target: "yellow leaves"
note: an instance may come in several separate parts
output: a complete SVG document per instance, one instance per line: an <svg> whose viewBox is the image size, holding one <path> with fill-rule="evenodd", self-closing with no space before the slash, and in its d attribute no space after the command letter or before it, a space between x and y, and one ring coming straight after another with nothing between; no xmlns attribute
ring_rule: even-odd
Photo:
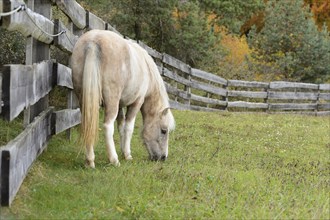
<svg viewBox="0 0 330 220"><path fill-rule="evenodd" d="M250 54L251 51L250 50L248 46L247 41L245 37L241 37L241 38L225 33L227 32L222 31L221 36L222 34L222 39L221 44L227 49L229 53L226 58L228 61L236 64L240 64L244 61L246 56Z"/></svg>
<svg viewBox="0 0 330 220"><path fill-rule="evenodd" d="M213 28L214 33L218 34L219 33L225 28L223 27L222 27L216 24L217 15L213 13L209 15L207 19L210 27L211 25Z"/></svg>
<svg viewBox="0 0 330 220"><path fill-rule="evenodd" d="M310 3L311 10L314 16L314 18L320 29L324 23L326 23L328 27L328 30L330 30L330 12L329 14L330 8L330 0L312 0Z"/></svg>

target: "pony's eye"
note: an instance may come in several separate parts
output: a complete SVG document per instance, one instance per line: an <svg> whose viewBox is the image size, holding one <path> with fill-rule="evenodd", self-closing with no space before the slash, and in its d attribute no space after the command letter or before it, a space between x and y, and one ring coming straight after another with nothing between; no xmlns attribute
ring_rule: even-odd
<svg viewBox="0 0 330 220"><path fill-rule="evenodd" d="M167 133L167 129L161 129L161 134L165 135Z"/></svg>

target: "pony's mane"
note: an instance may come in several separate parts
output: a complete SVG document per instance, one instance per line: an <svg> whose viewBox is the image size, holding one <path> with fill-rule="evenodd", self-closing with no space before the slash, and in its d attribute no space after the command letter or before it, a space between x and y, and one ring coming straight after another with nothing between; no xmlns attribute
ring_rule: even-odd
<svg viewBox="0 0 330 220"><path fill-rule="evenodd" d="M169 99L164 82L159 72L158 68L153 59L147 52L145 49L144 49L139 45L130 41L130 43L135 44L135 47L139 48L144 57L146 63L149 69L149 71L152 82L151 82L153 86L155 86L154 90L159 91L159 93L160 97L159 97L162 101L162 106L160 106L162 109L170 107L169 103Z"/></svg>
<svg viewBox="0 0 330 220"><path fill-rule="evenodd" d="M155 81L154 85L156 86L156 90L158 90L160 94L160 98L162 99L162 103L164 104L164 108L170 107L169 104L169 100L165 85L157 66L154 62L152 58L147 54L148 59L146 59L149 70L152 76Z"/></svg>
<svg viewBox="0 0 330 220"><path fill-rule="evenodd" d="M163 110L166 108L170 108L169 102L169 98L166 89L165 84L160 74L157 66L149 54L148 54L143 48L146 61L149 68L150 74L152 75L152 79L156 82L153 84L157 87L155 89L159 91L160 99L161 97L163 106L160 106L162 111ZM169 130L171 131L175 129L175 122L174 118L172 114L169 114L168 122Z"/></svg>

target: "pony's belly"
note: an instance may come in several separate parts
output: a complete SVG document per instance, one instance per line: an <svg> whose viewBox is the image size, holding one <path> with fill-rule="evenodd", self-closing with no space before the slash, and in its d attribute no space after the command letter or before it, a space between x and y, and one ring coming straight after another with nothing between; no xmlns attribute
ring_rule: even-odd
<svg viewBox="0 0 330 220"><path fill-rule="evenodd" d="M125 107L130 105L135 102L133 101L135 100L128 99L121 99L119 103L120 107Z"/></svg>
<svg viewBox="0 0 330 220"><path fill-rule="evenodd" d="M142 77L139 78L141 79L137 79L131 80L122 92L120 100L120 106L128 106L135 103L136 101L140 101L143 96L144 98L147 90L146 82L143 80L141 80Z"/></svg>
<svg viewBox="0 0 330 220"><path fill-rule="evenodd" d="M122 95L121 99L120 100L119 104L121 107L125 107L130 105L134 103L138 98L140 96L135 95L136 93L134 94L133 92L134 95Z"/></svg>

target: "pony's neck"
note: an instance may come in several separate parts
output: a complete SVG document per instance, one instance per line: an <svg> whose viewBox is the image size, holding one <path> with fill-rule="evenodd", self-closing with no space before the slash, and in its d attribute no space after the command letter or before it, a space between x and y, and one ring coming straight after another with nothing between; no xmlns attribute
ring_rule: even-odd
<svg viewBox="0 0 330 220"><path fill-rule="evenodd" d="M168 97L164 83L156 65L151 57L145 52L144 54L145 56L145 60L149 70L148 72L149 76L149 87L143 104L141 110L144 119L145 118L151 115L151 118L157 115L163 110L168 107L169 107L169 102Z"/></svg>
<svg viewBox="0 0 330 220"><path fill-rule="evenodd" d="M149 116L153 117L157 115L164 109L169 105L167 100L163 97L162 97L161 93L160 88L155 88L150 91L150 93L145 98L144 103L142 106L141 111L144 118Z"/></svg>

